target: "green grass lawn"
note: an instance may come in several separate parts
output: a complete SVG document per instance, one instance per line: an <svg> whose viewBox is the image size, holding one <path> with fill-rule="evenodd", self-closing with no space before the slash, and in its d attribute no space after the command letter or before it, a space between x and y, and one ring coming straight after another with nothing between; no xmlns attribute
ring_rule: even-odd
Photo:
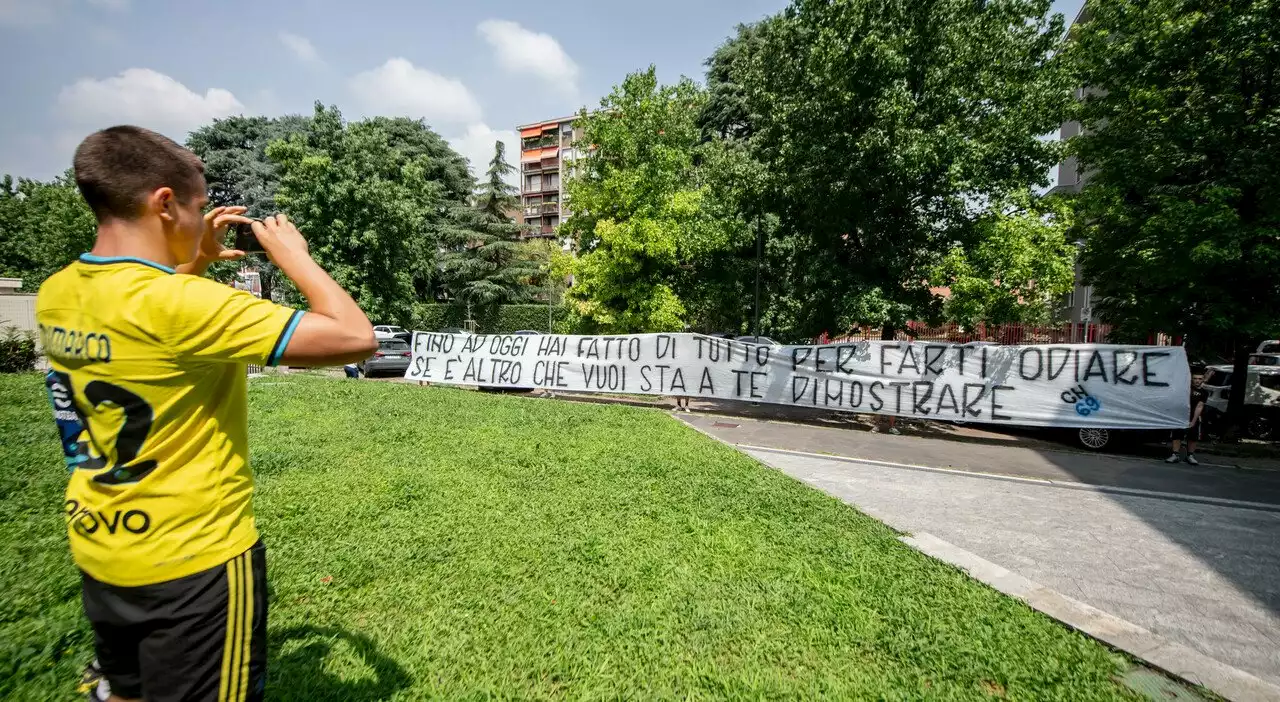
<svg viewBox="0 0 1280 702"><path fill-rule="evenodd" d="M1112 677L1128 664L1105 648L899 543L887 526L700 435L660 412L627 407L574 404L398 384L279 375L250 382L251 427L259 525L269 550L271 667L268 698L344 702L380 699L779 699L1131 699ZM91 656L90 634L79 613L79 580L66 550L60 507L65 472L39 377L0 377L0 699L71 699L79 671Z"/></svg>

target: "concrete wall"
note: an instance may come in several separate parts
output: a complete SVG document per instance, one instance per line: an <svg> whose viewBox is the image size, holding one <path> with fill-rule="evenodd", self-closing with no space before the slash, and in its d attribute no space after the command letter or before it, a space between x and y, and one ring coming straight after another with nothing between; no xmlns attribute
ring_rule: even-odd
<svg viewBox="0 0 1280 702"><path fill-rule="evenodd" d="M0 328L12 325L20 329L36 332L35 306L36 294L7 294L0 296Z"/></svg>

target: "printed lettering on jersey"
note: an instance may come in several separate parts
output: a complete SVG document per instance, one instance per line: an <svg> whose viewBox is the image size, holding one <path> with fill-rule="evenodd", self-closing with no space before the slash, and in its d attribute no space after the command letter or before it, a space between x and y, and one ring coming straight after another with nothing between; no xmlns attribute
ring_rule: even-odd
<svg viewBox="0 0 1280 702"><path fill-rule="evenodd" d="M137 509L102 511L92 509L73 499L68 499L64 506L68 521L73 529L85 536L96 534L99 530L103 530L108 534L115 534L122 531L137 535L145 533L150 529L152 520L148 513Z"/></svg>
<svg viewBox="0 0 1280 702"><path fill-rule="evenodd" d="M96 332L87 332L75 329L67 329L61 326L48 326L41 324L39 330L42 345L46 352L57 357L70 360L82 360L94 362L109 362L111 358L111 340L107 334Z"/></svg>

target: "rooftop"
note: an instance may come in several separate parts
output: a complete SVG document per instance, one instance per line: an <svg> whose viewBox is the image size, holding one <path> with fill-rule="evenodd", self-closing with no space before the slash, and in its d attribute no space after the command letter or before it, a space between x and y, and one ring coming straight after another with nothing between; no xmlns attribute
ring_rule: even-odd
<svg viewBox="0 0 1280 702"><path fill-rule="evenodd" d="M561 123L575 121L579 116L575 114L570 116L540 121L517 126L517 130L521 130L538 127L561 124Z"/></svg>

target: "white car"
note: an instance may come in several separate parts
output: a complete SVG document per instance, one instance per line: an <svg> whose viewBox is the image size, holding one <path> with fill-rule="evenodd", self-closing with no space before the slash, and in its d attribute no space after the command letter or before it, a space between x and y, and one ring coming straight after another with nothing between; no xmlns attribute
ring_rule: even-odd
<svg viewBox="0 0 1280 702"><path fill-rule="evenodd" d="M1263 340L1258 346L1255 353L1264 354L1280 354L1280 340Z"/></svg>
<svg viewBox="0 0 1280 702"><path fill-rule="evenodd" d="M402 338L402 336L407 336L409 333L401 327L393 325L374 325L374 330L376 339L381 340L386 340L398 338Z"/></svg>
<svg viewBox="0 0 1280 702"><path fill-rule="evenodd" d="M1249 356L1248 365L1269 366L1280 366L1280 353L1254 353Z"/></svg>
<svg viewBox="0 0 1280 702"><path fill-rule="evenodd" d="M1280 366L1268 365L1249 365L1248 370L1245 400L1246 419L1245 425L1248 436L1260 439L1271 439L1280 433ZM1207 374L1202 387L1208 394L1205 406L1221 414L1227 411L1234 369L1228 364L1207 367Z"/></svg>

